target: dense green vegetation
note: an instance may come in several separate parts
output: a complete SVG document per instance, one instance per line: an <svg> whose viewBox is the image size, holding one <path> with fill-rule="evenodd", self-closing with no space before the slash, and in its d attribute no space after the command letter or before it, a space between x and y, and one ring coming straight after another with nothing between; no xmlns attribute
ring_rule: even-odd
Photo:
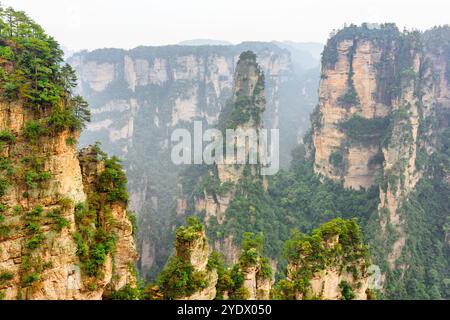
<svg viewBox="0 0 450 320"><path fill-rule="evenodd" d="M331 154L329 158L329 162L336 168L340 168L343 165L344 161L343 157L340 151L338 149Z"/></svg>
<svg viewBox="0 0 450 320"><path fill-rule="evenodd" d="M111 300L142 300L147 298L144 292L143 293L143 289L138 286L132 286L128 284L117 291L112 292L110 296L108 298Z"/></svg>
<svg viewBox="0 0 450 320"><path fill-rule="evenodd" d="M4 195L5 194L7 189L9 186L9 182L5 179L2 177L0 177L0 197Z"/></svg>
<svg viewBox="0 0 450 320"><path fill-rule="evenodd" d="M208 283L205 272L195 270L190 261L190 252L186 249L189 247L188 243L200 239L203 233L203 227L198 219L194 217L190 217L187 221L187 226L178 228L176 234L176 240L177 254L172 256L167 263L163 271L159 274L157 282L166 299L174 299L188 296L198 291L207 287Z"/></svg>
<svg viewBox="0 0 450 320"><path fill-rule="evenodd" d="M251 268L255 266L259 270L256 275L257 279L271 279L273 274L268 258L263 256L264 238L263 234L257 234L246 232L243 236L241 247L241 253L238 262L231 268L229 268L225 276L219 277L219 289L221 289L221 283L225 280L227 287L222 289L227 292L230 300L242 300L248 298L249 293L243 285L244 281L244 273Z"/></svg>
<svg viewBox="0 0 450 320"><path fill-rule="evenodd" d="M126 190L126 177L120 162L117 157L109 158L105 153L100 150L99 143L92 147L92 154L90 154L88 160L84 158L80 161L100 162L104 165L104 169L100 172L96 181L94 181L94 190L88 193L88 200L84 203L80 203L75 206L75 219L77 231L72 235L77 244L77 253L83 265L84 270L88 276L98 278L103 277L102 267L104 266L107 256L115 251L117 239L115 234L112 230L116 223L111 214L111 205L116 204L126 205L128 200L128 194ZM135 232L136 224L132 212L126 212L133 226L133 232ZM53 216L59 224L64 224L64 220L61 221L57 214Z"/></svg>
<svg viewBox="0 0 450 320"><path fill-rule="evenodd" d="M225 129L235 129L240 125L248 123L253 123L253 125L257 125L261 123L266 101L265 102L264 92L265 80L264 75L256 61L256 54L251 51L245 51L240 56L236 71L239 78L240 86L239 90L235 94L234 101L226 107L229 110L225 110L221 116L224 119L221 119ZM249 80L247 77L248 70L255 67L258 74L258 80L254 88L250 88ZM247 90L252 90L249 97Z"/></svg>
<svg viewBox="0 0 450 320"><path fill-rule="evenodd" d="M0 284L4 284L3 283L8 281L12 279L13 279L14 275L14 274L8 271L6 271L2 270L0 273Z"/></svg>
<svg viewBox="0 0 450 320"><path fill-rule="evenodd" d="M342 281L339 285L339 287L341 290L342 300L351 300L355 299L355 295L351 286L346 281Z"/></svg>
<svg viewBox="0 0 450 320"><path fill-rule="evenodd" d="M158 279L161 289L164 292L165 298L169 300L188 296L207 287L208 283L206 279L206 274L203 272L195 271L190 263L179 257L174 256L170 258L163 271L159 274Z"/></svg>
<svg viewBox="0 0 450 320"><path fill-rule="evenodd" d="M389 127L390 121L390 117L376 117L368 119L358 115L353 115L351 118L339 124L339 128L344 131L351 142L365 144L375 143L379 143L382 137L387 134L387 130Z"/></svg>
<svg viewBox="0 0 450 320"><path fill-rule="evenodd" d="M351 220L346 220L338 218L326 223L314 230L310 236L305 235L295 230L291 237L286 243L284 253L285 256L290 263L294 263L297 267L293 273L291 270L290 280L284 280L280 281L277 290L277 295L284 299L294 299L296 291L300 293L305 297L308 297L310 281L314 274L328 268L335 267L342 272L348 272L353 274L354 280L361 276L361 269L367 267L369 263L369 253L368 248L364 243L362 232L355 219ZM342 287L344 300L351 298L351 287L347 284Z"/></svg>
<svg viewBox="0 0 450 320"><path fill-rule="evenodd" d="M41 118L44 117L46 124L40 123L43 127L48 126L54 132L68 129L73 131L78 130L91 118L86 102L80 96L72 94L76 84L76 78L74 70L68 65L63 63L63 53L56 41L45 33L43 29L22 12L15 11L11 8L0 7L0 92L4 100L11 102L21 100L27 108ZM32 134L37 132L36 122L33 128L30 124L27 128L31 134L30 138L36 137Z"/></svg>
<svg viewBox="0 0 450 320"><path fill-rule="evenodd" d="M199 239L202 235L204 228L199 219L195 217L189 217L187 220L187 225L186 227L182 226L177 229L176 236L177 243L191 242L192 241Z"/></svg>
<svg viewBox="0 0 450 320"><path fill-rule="evenodd" d="M115 250L116 241L116 237L106 229L106 226L102 225L99 219L96 208L91 208L89 205L77 204L75 214L77 227L77 231L72 235L77 245L77 254L83 264L84 270L88 276L100 278L103 276L102 267L106 260L107 255L111 253Z"/></svg>
<svg viewBox="0 0 450 320"><path fill-rule="evenodd" d="M347 91L341 96L337 99L337 102L341 105L345 107L348 107L357 105L360 103L356 90L352 84Z"/></svg>
<svg viewBox="0 0 450 320"><path fill-rule="evenodd" d="M275 221L277 221L277 216L272 200L263 187L261 181L254 179L250 176L246 176L237 188L234 197L227 210L225 222L220 226L215 217L212 217L208 226L207 231L209 237L214 240L222 239L229 236L233 236L237 244L240 244L245 233L249 231L256 233L263 232L266 238L267 253L276 254L278 248L282 243L279 227Z"/></svg>
<svg viewBox="0 0 450 320"><path fill-rule="evenodd" d="M378 237L378 229L369 226L367 233L371 239L375 261L387 274L385 286L385 297L396 299L448 299L450 295L450 275L449 271L450 259L448 241L448 225L450 208L448 200L450 196L450 188L445 179L448 175L450 165L449 161L450 155L448 146L450 146L450 136L447 129L442 129L449 117L444 115L438 119L442 122L438 142L438 149L432 156L425 156L423 163L424 176L415 187L415 191L411 193L398 211L405 220L406 243L401 256L397 263L401 266L408 266L404 271L400 267L390 270L384 257L388 254L388 249L399 235L395 230L389 230L389 236L386 242Z"/></svg>
<svg viewBox="0 0 450 320"><path fill-rule="evenodd" d="M368 259L368 249L364 244L362 232L355 219L349 220L345 220L341 218L337 218L322 225L313 231L311 236L307 236L295 230L291 238L286 243L284 254L289 261L297 261L301 260L301 264L305 267L311 267L313 271L317 271L338 261L343 263L342 267L347 264L354 263L360 260L364 260ZM336 244L328 246L326 245L330 240L332 243L336 240Z"/></svg>
<svg viewBox="0 0 450 320"><path fill-rule="evenodd" d="M365 227L371 216L377 210L378 202L378 188L358 191L345 189L341 184L328 181L322 182L313 172L311 163L304 160L304 150L300 147L294 157L293 165L290 170L282 171L271 179L268 193L264 191L260 181L250 176L245 177L241 184L236 190L235 196L226 212L226 218L223 224L219 225L213 216L210 220L206 232L212 241L223 239L232 235L236 244L242 246L249 239L246 239L247 232L264 235L265 239L261 253L279 261L278 277L282 276L287 262L285 257L281 256L281 248L288 239L291 230L297 228L304 232L310 232L315 228L337 217L350 218L357 218L361 224ZM224 283L239 283L240 274L237 270L224 276ZM253 255L251 250L248 257L251 262ZM244 262L247 255L243 255Z"/></svg>
<svg viewBox="0 0 450 320"><path fill-rule="evenodd" d="M364 23L360 26L358 26L353 24L340 30L333 32L326 45L322 55L322 67L333 67L338 58L338 54L337 45L344 40L353 40L357 39L359 40L370 39L379 44L383 44L399 38L401 34L395 24L391 23L383 24L376 26Z"/></svg>
<svg viewBox="0 0 450 320"><path fill-rule="evenodd" d="M449 250L444 227L449 215L450 209L448 201L450 194L449 184L435 181L421 181L418 185L415 192L410 196L407 203L401 208L401 212L408 217L406 229L408 236L406 247L399 262L410 265L403 275L398 269L388 273L386 292L388 297L398 299L448 299L450 295L450 273L448 267L450 263Z"/></svg>
<svg viewBox="0 0 450 320"><path fill-rule="evenodd" d="M217 269L218 278L216 286L216 300L220 300L224 299L224 294L229 292L227 291L234 287L235 283L230 274L230 270L226 265L223 256L218 251L213 251L209 257L208 266L209 269Z"/></svg>
<svg viewBox="0 0 450 320"><path fill-rule="evenodd" d="M377 188L359 191L353 190L345 190L341 183L336 183L329 180L322 181L313 173L312 164L308 161L304 161L304 147L299 147L294 155L293 166L289 171L283 171L278 175L274 177L270 186L269 191L272 197L275 201L286 228L283 234L287 232L289 234L290 229L298 227L305 231L309 231L330 220L338 217L347 218L357 218L363 226L376 209L378 204L378 192Z"/></svg>
<svg viewBox="0 0 450 320"><path fill-rule="evenodd" d="M117 201L122 201L126 203L128 202L128 195L126 187L127 180L120 161L117 157L113 156L112 158L108 158L104 159L105 170L101 174L99 178L99 184L100 186L99 191L107 194L108 201L112 202Z"/></svg>
<svg viewBox="0 0 450 320"><path fill-rule="evenodd" d="M5 129L4 128L1 132L0 130L0 143L7 143L9 144L14 143L15 139L16 138L14 134L12 134L9 130Z"/></svg>

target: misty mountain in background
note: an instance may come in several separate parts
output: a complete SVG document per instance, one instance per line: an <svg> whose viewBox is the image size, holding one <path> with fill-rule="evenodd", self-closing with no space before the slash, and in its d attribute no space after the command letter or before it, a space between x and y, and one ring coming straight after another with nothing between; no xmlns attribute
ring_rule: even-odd
<svg viewBox="0 0 450 320"><path fill-rule="evenodd" d="M223 108L232 95L233 76L238 58L243 51L252 50L257 54L258 61L265 75L267 107L264 118L266 128L280 128L280 162L283 167L287 167L291 159L291 153L309 127L309 116L317 102L317 94L320 72L315 51L304 51L292 45L286 49L273 43L261 42L247 42L237 45L179 45L155 47L139 47L131 50L115 49L101 49L90 52L82 51L72 56L68 61L75 69L79 78L79 91L89 102L93 120L79 138L82 146L100 141L104 149L124 160L132 208L138 213L141 222L139 240L142 249L140 269L144 276L153 275L165 264L171 245L170 221L174 218L167 214L177 194L177 181L180 167L172 164L170 158L170 134L177 128L192 129L193 120L202 120L205 126L214 126ZM183 43L201 43L197 39Z"/></svg>
<svg viewBox="0 0 450 320"><path fill-rule="evenodd" d="M195 46L220 45L233 45L231 42L222 40L206 39L190 39L192 40L187 40L179 42L178 45L187 46Z"/></svg>

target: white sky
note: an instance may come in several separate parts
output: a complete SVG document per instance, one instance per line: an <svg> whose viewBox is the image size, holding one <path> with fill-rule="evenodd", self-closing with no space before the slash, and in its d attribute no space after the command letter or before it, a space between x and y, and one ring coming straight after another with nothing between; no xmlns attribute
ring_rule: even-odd
<svg viewBox="0 0 450 320"><path fill-rule="evenodd" d="M331 30L340 27L345 23L378 22L395 22L401 29L405 26L409 28L426 29L435 25L450 24L450 0L411 0L407 1L391 0L239 0L56 0L0 0L3 5L10 6L24 11L41 25L63 45L73 50L102 48L107 47L131 48L140 45L154 45L173 44L185 40L200 38L226 40L235 43L248 40L261 41L281 40L325 42Z"/></svg>

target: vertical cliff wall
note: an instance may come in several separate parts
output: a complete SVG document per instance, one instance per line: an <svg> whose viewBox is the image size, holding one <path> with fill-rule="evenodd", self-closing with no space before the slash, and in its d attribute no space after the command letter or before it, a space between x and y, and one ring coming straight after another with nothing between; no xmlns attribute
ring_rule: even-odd
<svg viewBox="0 0 450 320"><path fill-rule="evenodd" d="M171 164L170 157L170 134L177 127L192 129L192 120L203 120L207 126L217 124L218 117L226 102L233 94L233 78L239 54L249 48L253 48L258 54L260 64L266 75L268 103L267 123L269 127L279 127L279 119L281 111L302 109L302 106L291 102L280 104L280 91L293 77L293 68L288 51L283 50L272 44L258 43L248 43L237 46L217 46L195 47L178 46L160 47L140 47L129 51L108 49L76 54L69 61L78 72L80 93L90 102L93 120L81 138L81 144L101 141L108 152L127 159L126 167L130 182L130 191L133 209L140 212L144 205L160 212L165 210L171 205L176 187L176 176L180 168ZM300 127L285 135L296 136ZM286 146L284 154L289 154L293 145Z"/></svg>
<svg viewBox="0 0 450 320"><path fill-rule="evenodd" d="M77 221L77 208L98 192L95 183L105 169L102 161L94 157L88 159L83 155L81 165L77 157L76 146L68 144L70 138L76 139L76 134L64 131L55 135L43 135L32 142L24 133L24 127L32 121L42 120L26 110L21 102L9 103L2 101L0 105L0 131L10 133L14 140L3 145L0 156L3 164L2 171L7 185L0 198L1 205L0 272L3 276L8 275L8 280L0 283L0 291L5 299L101 299L106 290L117 290L127 284L133 284L135 280L133 273L134 265L137 255L132 234L131 225L126 212L126 204L121 201L110 201L98 199L97 208L91 208L89 214L93 215L92 220L96 225L95 230L104 229L107 235L114 238L114 246L110 248L102 262L90 267L99 272L86 272L86 265L80 259L79 253L81 249L93 250L92 245L74 237L82 227ZM104 226L106 215L112 225ZM101 198L106 198L107 194L102 194ZM95 239L99 243L103 242L99 239Z"/></svg>
<svg viewBox="0 0 450 320"><path fill-rule="evenodd" d="M323 54L321 83L319 93L319 104L312 116L312 145L315 172L323 177L342 182L346 188L360 189L379 188L380 202L378 213L379 229L378 241L382 244L384 255L390 270L407 270L410 266L404 256L412 256L404 250L412 233L412 215L404 208L421 177L425 180L444 178L435 169L433 158L442 152L441 136L448 127L449 90L448 75L448 27L438 28L423 33L415 32L399 32L394 25L371 26L365 25L360 27L352 26L339 31L329 40Z"/></svg>
<svg viewBox="0 0 450 320"><path fill-rule="evenodd" d="M249 201L254 188L262 192L267 192L267 177L261 175L261 164L249 164L250 156L258 162L258 151L261 146L258 136L263 126L263 119L266 106L264 73L257 63L257 55L249 50L241 54L235 70L233 85L233 96L230 102L221 115L218 126L223 133L226 142L226 130L230 129L243 132L244 136L236 137L227 149L237 150L242 148L244 164L236 162L238 156L230 157L224 153L224 163L216 163L208 167L203 166L197 177L193 176L189 179L182 179L182 190L180 197L186 204L181 211L177 211L178 215L194 214L203 216L213 243L213 247L224 255L228 263L233 264L237 262L240 250L238 244L241 235L230 231L228 225L245 218L230 215L228 209L234 205L241 197ZM253 130L253 135L248 136L247 130ZM244 216L248 212L239 212L238 215ZM254 142L249 140L255 138Z"/></svg>
<svg viewBox="0 0 450 320"><path fill-rule="evenodd" d="M88 118L83 99L71 93L76 81L73 70L67 65L61 65L62 55L57 43L23 13L1 8L0 103L0 298L9 299L100 299L109 292L118 290L127 284L134 285L136 280L133 271L135 261L137 257L130 222L126 212L126 190L118 188L118 183L107 174L123 175L120 165L105 156L101 158L84 158L81 163L77 156L76 141L83 124ZM116 198L111 192L119 190L125 191Z"/></svg>
<svg viewBox="0 0 450 320"><path fill-rule="evenodd" d="M233 95L229 109L224 111L223 122L219 125L224 133L224 139L226 139L225 134L226 129L240 130L245 134L248 129L252 129L257 135L263 126L263 118L266 105L266 101L264 87L264 76L259 66L256 62L256 55L249 51L242 54L237 64L234 76ZM260 165L248 165L250 152L257 152L253 155L257 155L258 149L250 151L251 143L247 140L253 137L236 138L235 143L231 146L237 150L242 147L244 154L244 159L247 164L237 164L237 155L231 158L224 154L224 162L212 165L214 167L203 180L207 181L203 183L204 188L202 196L194 196L195 208L196 213L205 212L205 220L207 221L214 216L217 220L219 224L223 223L228 206L232 200L239 184L247 173L254 177L259 177L264 184L267 184L266 180L259 176ZM207 185L215 183L219 189L228 189L226 190L213 190L215 186ZM252 147L258 148L258 145ZM177 212L183 214L186 212Z"/></svg>
<svg viewBox="0 0 450 320"><path fill-rule="evenodd" d="M192 130L192 120L203 120L204 128L216 125L221 111L233 94L233 83L236 65L241 52L252 49L257 55L259 64L265 75L265 88L267 108L264 118L267 128L280 128L281 142L281 163L287 166L291 151L308 125L307 116L315 104L319 70L300 70L293 65L288 51L270 43L244 43L236 46L187 46L141 47L132 50L106 49L76 53L69 61L76 69L79 79L79 90L91 105L92 121L79 140L83 146L101 140L104 150L126 160L124 164L128 176L131 207L140 215L140 238L141 252L140 268L144 274L152 274L165 263L171 239L167 239L168 229L167 212L171 207L179 189L177 177L182 168L173 165L170 159L170 136L173 130L180 127ZM178 212L187 210L185 200L178 199ZM218 199L225 204L227 199Z"/></svg>

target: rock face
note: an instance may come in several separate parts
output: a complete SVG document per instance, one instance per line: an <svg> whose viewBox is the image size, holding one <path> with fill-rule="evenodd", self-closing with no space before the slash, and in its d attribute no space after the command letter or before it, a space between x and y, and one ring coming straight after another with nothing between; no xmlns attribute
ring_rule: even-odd
<svg viewBox="0 0 450 320"><path fill-rule="evenodd" d="M366 276L362 279L355 279L351 273L345 272L341 272L338 268L334 267L314 274L314 275L310 281L310 287L306 294L297 292L296 299L300 300L312 298L317 298L325 300L342 300L342 283L347 283L352 289L355 295L353 299L358 300L367 300L367 291L369 283ZM291 265L289 268L289 273L298 272L297 267Z"/></svg>
<svg viewBox="0 0 450 320"><path fill-rule="evenodd" d="M322 176L343 182L345 187L354 189L380 187L380 203L379 210L381 231L386 234L386 228L393 228L397 236L393 244L387 245L389 268L404 267L396 262L400 257L407 238L404 228L405 218L400 216L399 208L421 177L425 167L421 166L419 156L431 155L436 149L436 138L446 127L438 129L433 125L436 116L446 113L449 107L448 60L448 50L443 43L432 42L433 35L444 34L445 28L432 30L422 34L416 32L400 33L393 24L374 28L364 25L360 27L353 26L340 31L330 39L324 52L322 64L322 77L319 93L319 104L312 117L312 144L314 152L315 171Z"/></svg>
<svg viewBox="0 0 450 320"><path fill-rule="evenodd" d="M109 158L96 147L82 152L79 160L76 148L79 132L89 119L86 101L72 92L77 82L74 70L68 65L63 63L63 53L57 42L24 13L0 6L1 43L0 72L0 180L0 299L58 300L73 299L101 299L125 286L135 287L134 266L137 256L132 233L131 215L126 212L127 196L125 187L126 181L121 165L116 158ZM100 89L105 79L99 78L97 84Z"/></svg>
<svg viewBox="0 0 450 320"><path fill-rule="evenodd" d="M376 100L377 86L377 71L374 66L379 64L382 56L380 50L369 40L355 40L351 39L338 42L336 47L337 57L336 63L331 66L324 64L322 71L322 80L320 84L319 97L320 102L317 117L317 122L313 122L314 130L313 140L315 149L315 171L319 174L335 179L342 179L346 187L356 189L369 187L375 184L375 178L380 170L380 166L369 166L369 161L379 152L379 148L376 144L366 146L358 144L346 146L348 138L338 125L348 120L354 115L358 115L366 119L372 119L376 117L387 117L390 107ZM352 83L359 100L355 104L343 105L340 100L351 88ZM335 152L345 159L342 164L343 168L336 168L330 160Z"/></svg>
<svg viewBox="0 0 450 320"><path fill-rule="evenodd" d="M232 150L242 150L245 164L237 162L238 154L231 157L225 154L223 163L214 163L203 175L198 177L198 183L192 195L187 192L181 194L181 199L177 202L192 202L194 205L184 205L184 211L177 211L178 214L204 213L205 224L209 226L213 223L220 226L227 220L226 212L239 190L243 189L242 185L247 181L259 184L262 189L267 190L267 177L260 175L261 167L260 163L250 164L250 157L258 157L258 150L261 146L258 137L260 131L263 127L263 119L266 103L264 85L264 75L258 64L256 55L251 50L242 53L236 67L233 84L233 98L222 115L218 126L225 136L226 129L231 129L247 135L249 130L253 130L253 135L238 137L234 138L231 144ZM213 242L214 249L221 252L225 256L228 263L233 264L237 262L237 258L240 250L233 241L233 235L224 233L224 238ZM250 140L255 137L254 143ZM185 185L183 189L190 187Z"/></svg>
<svg viewBox="0 0 450 320"><path fill-rule="evenodd" d="M77 254L77 244L72 235L78 231L75 216L75 205L86 201L93 188L92 183L102 171L102 163L96 163L93 171L90 160L83 160L81 165L78 159L75 146L66 143L73 134L65 131L50 137L41 137L34 143L24 136L22 129L25 123L36 119L33 113L28 111L20 102L10 103L3 101L0 104L0 131L7 131L15 136L14 143L2 146L0 155L4 162L14 165L14 185L10 185L0 199L2 207L2 230L7 230L0 235L0 273L8 275L9 280L0 282L0 291L5 299L101 299L106 289L117 290L127 284L133 284L136 280L130 272L137 256L131 231L131 225L126 214L125 205L118 203L111 204L110 213L116 223L111 231L117 238L117 246L115 252L108 255L105 264L101 267L103 276L97 279L87 281L82 265ZM40 175L41 179L32 179L32 171ZM25 180L20 179L21 172L25 173Z"/></svg>
<svg viewBox="0 0 450 320"><path fill-rule="evenodd" d="M190 260L188 261L193 268L194 272L206 272L205 279L208 283L207 287L200 290L188 296L179 298L181 300L213 300L216 296L216 286L218 278L217 272L215 269L211 270L207 270L209 254L209 248L205 233L203 231L196 240L188 242L177 242L176 252L177 256L183 257Z"/></svg>
<svg viewBox="0 0 450 320"><path fill-rule="evenodd" d="M175 245L175 253L169 260L163 271L159 276L159 290L165 299L190 300L213 300L216 296L216 287L218 280L218 274L217 269L209 264L210 252L204 228L198 220L192 217L188 219L188 226L183 226L177 229Z"/></svg>
<svg viewBox="0 0 450 320"><path fill-rule="evenodd" d="M108 282L107 289L108 293L112 291L118 291L126 285L136 285L136 277L134 264L138 257L134 239L134 233L133 226L129 218L126 205L119 201L110 202L106 200L103 204L106 208L100 214L97 219L101 221L109 219L113 222L107 227L107 231L112 233L116 238L115 248L114 253L111 257L110 269L104 274L111 274L111 278ZM103 175L107 169L103 160L99 158L95 147L89 147L81 150L78 156L81 167L82 177L85 191L88 196L99 192L101 199L103 195L99 186Z"/></svg>
<svg viewBox="0 0 450 320"><path fill-rule="evenodd" d="M270 300L270 294L273 284L273 280L271 276L267 276L263 275L262 266L260 261L251 266L247 266L242 269L244 280L243 287L247 290L248 294L247 300Z"/></svg>
<svg viewBox="0 0 450 320"><path fill-rule="evenodd" d="M75 68L79 77L79 90L91 105L92 121L80 138L80 144L85 145L100 141L107 152L128 160L124 164L128 177L131 206L140 216L140 246L148 251L141 254L140 269L144 275L161 267L161 262L165 261L171 240L166 237L165 226L154 227L160 221L164 220L177 194L177 175L183 168L172 164L170 158L170 135L175 128L192 129L192 120L204 120L204 128L216 125L221 111L233 94L233 83L236 65L240 52L251 49L257 54L259 64L265 74L267 105L264 124L269 128L280 128L282 163L288 164L290 152L298 142L298 136L308 125L307 116L316 102L316 95L319 71L315 69L307 72L295 67L291 61L289 52L269 43L244 43L236 46L196 46L140 47L129 51L110 49L76 53L69 61ZM205 196L205 203L199 202L199 208L212 212L211 199ZM222 204L216 215L222 215L229 199L225 196L217 200ZM221 179L232 179L234 173L225 169L221 171ZM149 239L150 228L156 239L145 243L143 239ZM185 210L181 201L180 212Z"/></svg>
<svg viewBox="0 0 450 320"><path fill-rule="evenodd" d="M282 294L282 298L302 300L307 299L342 300L367 300L370 296L368 267L369 261L367 257L368 252L362 240L362 233L354 220L335 219L314 230L311 237L297 234L288 243L288 263L285 281L281 280L279 284Z"/></svg>
<svg viewBox="0 0 450 320"><path fill-rule="evenodd" d="M264 86L264 75L256 61L256 55L249 51L242 54L237 64L234 77L233 96L232 104L229 118L224 120L224 128L231 129L240 130L245 133L249 129L253 129L257 135L263 126L262 120L266 105ZM214 181L221 187L228 186L227 190L220 192L208 192L209 186L204 191L202 197L195 198L195 208L197 212L205 211L205 219L207 223L211 217L216 217L219 224L222 224L225 218L225 213L234 195L236 187L244 177L245 164L238 164L235 157L231 158L225 156L224 164L214 164L215 168L210 172L208 178L212 176ZM237 138L233 144L236 150L242 147L246 163L249 162L251 143L245 138ZM259 174L259 165L249 165L250 176L257 177Z"/></svg>
<svg viewBox="0 0 450 320"><path fill-rule="evenodd" d="M365 278L362 282L356 282L352 274L347 272L342 273L335 269L331 269L315 275L311 280L311 294L314 296L318 296L326 300L338 300L342 299L342 292L341 283L347 283L351 288L356 288L354 292L355 295L354 300L367 300L367 295L366 291L368 287L368 282Z"/></svg>

